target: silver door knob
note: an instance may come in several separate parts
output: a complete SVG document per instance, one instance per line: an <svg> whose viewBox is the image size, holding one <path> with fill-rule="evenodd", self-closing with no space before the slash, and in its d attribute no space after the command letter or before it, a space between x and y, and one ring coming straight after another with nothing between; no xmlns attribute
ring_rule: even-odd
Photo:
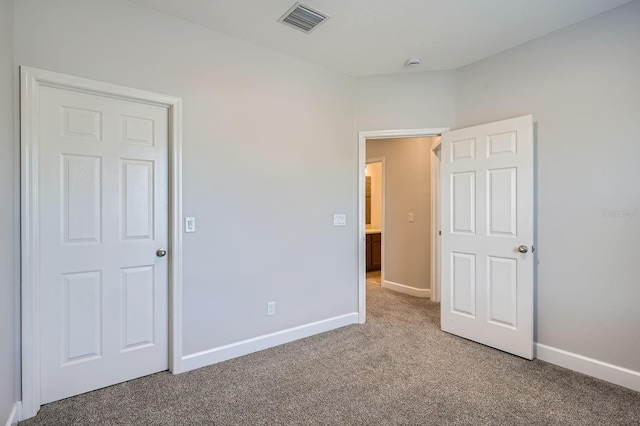
<svg viewBox="0 0 640 426"><path fill-rule="evenodd" d="M167 253L168 252L164 249L158 249L156 252L157 257L164 257Z"/></svg>
<svg viewBox="0 0 640 426"><path fill-rule="evenodd" d="M523 253L527 253L528 251L528 247L524 245L520 245L517 250L519 251L517 252Z"/></svg>

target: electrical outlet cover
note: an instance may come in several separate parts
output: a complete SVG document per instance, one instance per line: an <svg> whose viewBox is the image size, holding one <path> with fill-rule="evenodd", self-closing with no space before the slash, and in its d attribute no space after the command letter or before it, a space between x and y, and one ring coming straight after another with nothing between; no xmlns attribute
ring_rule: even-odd
<svg viewBox="0 0 640 426"><path fill-rule="evenodd" d="M346 226L346 215L344 214L335 214L334 217L333 225L336 226Z"/></svg>

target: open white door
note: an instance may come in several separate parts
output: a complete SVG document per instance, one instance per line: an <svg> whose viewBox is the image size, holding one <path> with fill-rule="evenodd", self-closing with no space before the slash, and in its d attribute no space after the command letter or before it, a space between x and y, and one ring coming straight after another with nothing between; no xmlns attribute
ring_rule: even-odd
<svg viewBox="0 0 640 426"><path fill-rule="evenodd" d="M441 298L441 330L529 359L533 359L533 308L534 304L533 281L534 196L533 189L533 116L525 116L508 120L447 132L442 135L441 175L442 179Z"/></svg>

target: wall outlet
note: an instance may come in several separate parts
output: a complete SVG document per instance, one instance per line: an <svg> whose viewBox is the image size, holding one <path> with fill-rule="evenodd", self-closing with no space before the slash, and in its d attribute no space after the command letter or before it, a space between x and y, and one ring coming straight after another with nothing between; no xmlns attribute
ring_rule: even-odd
<svg viewBox="0 0 640 426"><path fill-rule="evenodd" d="M268 302L267 307L267 314L268 316L272 316L276 314L276 302Z"/></svg>
<svg viewBox="0 0 640 426"><path fill-rule="evenodd" d="M346 226L346 215L344 214L335 214L334 216L333 225L336 226Z"/></svg>
<svg viewBox="0 0 640 426"><path fill-rule="evenodd" d="M408 221L410 222L414 222L414 214L412 213L408 213Z"/></svg>

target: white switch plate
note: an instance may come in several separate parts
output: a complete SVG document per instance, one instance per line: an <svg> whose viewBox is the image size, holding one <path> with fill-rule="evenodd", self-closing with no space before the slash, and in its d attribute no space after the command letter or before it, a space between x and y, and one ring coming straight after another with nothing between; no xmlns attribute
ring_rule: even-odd
<svg viewBox="0 0 640 426"><path fill-rule="evenodd" d="M334 216L333 225L336 226L346 226L346 215L344 214L335 214Z"/></svg>
<svg viewBox="0 0 640 426"><path fill-rule="evenodd" d="M268 316L272 316L276 314L276 303L274 302L268 302L267 307L267 314Z"/></svg>
<svg viewBox="0 0 640 426"><path fill-rule="evenodd" d="M194 233L195 231L196 225L196 221L195 217L185 217L185 233Z"/></svg>
<svg viewBox="0 0 640 426"><path fill-rule="evenodd" d="M408 216L408 221L410 222L414 222L414 215L413 213L409 213Z"/></svg>

